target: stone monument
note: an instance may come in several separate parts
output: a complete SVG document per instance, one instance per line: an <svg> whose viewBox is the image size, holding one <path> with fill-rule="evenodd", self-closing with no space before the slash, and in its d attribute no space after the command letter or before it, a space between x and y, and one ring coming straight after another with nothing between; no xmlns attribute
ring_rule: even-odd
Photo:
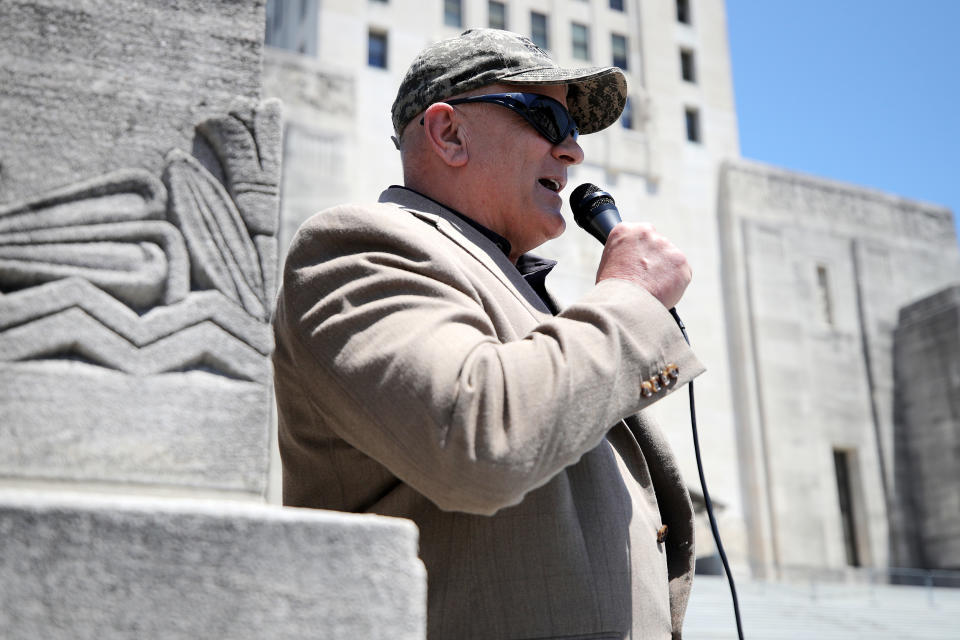
<svg viewBox="0 0 960 640"><path fill-rule="evenodd" d="M279 129L278 103L240 104L226 116L206 120L197 127L194 156L176 147L168 151L160 177L138 167L122 168L0 208L0 439L9 444L0 451L0 475L20 477L181 485L263 494L266 488L270 375L267 359L272 347L268 321L275 284Z"/></svg>
<svg viewBox="0 0 960 640"><path fill-rule="evenodd" d="M3 96L0 100L0 139L4 140L0 187L0 443L0 477L169 485L264 494L267 479L271 340L268 322L275 287L280 135L279 103L259 102L262 2L152 2L5 2L0 10Z"/></svg>
<svg viewBox="0 0 960 640"><path fill-rule="evenodd" d="M414 525L400 520L263 505L270 462L272 336L269 323L276 287L281 135L280 104L260 97L264 0L116 0L6 0L0 4L0 339L0 634L6 638L231 637L424 638L426 585Z"/></svg>

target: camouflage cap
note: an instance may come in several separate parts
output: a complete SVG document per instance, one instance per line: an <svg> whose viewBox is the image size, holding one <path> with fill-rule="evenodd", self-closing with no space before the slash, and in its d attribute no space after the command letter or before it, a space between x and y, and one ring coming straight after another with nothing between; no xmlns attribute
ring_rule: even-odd
<svg viewBox="0 0 960 640"><path fill-rule="evenodd" d="M400 86L392 108L392 121L397 137L414 117L432 104L477 88L497 83L517 85L569 85L568 108L583 135L599 131L616 121L624 108L627 92L626 78L618 67L561 68L539 47L528 38L512 32L485 28L467 30L459 36L438 42L424 49L410 66Z"/></svg>

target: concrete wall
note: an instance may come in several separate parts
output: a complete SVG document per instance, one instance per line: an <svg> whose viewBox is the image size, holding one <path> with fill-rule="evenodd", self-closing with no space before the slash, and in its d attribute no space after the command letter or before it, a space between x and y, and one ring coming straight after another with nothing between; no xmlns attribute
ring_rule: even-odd
<svg viewBox="0 0 960 640"><path fill-rule="evenodd" d="M847 185L741 161L727 165L721 175L720 204L721 236L725 251L724 283L734 371L734 392L740 418L740 449L755 557L759 569L797 565L836 567L847 564L832 453L836 449L851 452L856 544L863 565L887 567L896 539L888 530L888 520L898 520L893 501L893 335L899 307L957 280L959 260L951 213L945 209Z"/></svg>
<svg viewBox="0 0 960 640"><path fill-rule="evenodd" d="M895 441L894 471L896 499L904 517L902 554L898 564L933 569L960 570L960 431L960 286L956 285L902 308L895 334Z"/></svg>
<svg viewBox="0 0 960 640"><path fill-rule="evenodd" d="M0 52L4 63L0 69L0 86L5 87L0 103L0 139L4 140L0 173L0 203L7 203L120 168L139 167L158 176L172 147L190 151L197 122L225 114L236 97L258 100L264 0L231 0L103 3L92 0L8 0L0 4Z"/></svg>

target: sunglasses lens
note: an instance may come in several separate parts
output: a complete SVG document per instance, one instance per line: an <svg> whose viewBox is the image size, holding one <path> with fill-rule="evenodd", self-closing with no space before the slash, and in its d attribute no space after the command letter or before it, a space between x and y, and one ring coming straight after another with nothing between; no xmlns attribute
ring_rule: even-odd
<svg viewBox="0 0 960 640"><path fill-rule="evenodd" d="M531 124L552 143L557 144L561 143L571 132L576 140L578 131L572 118L566 110L558 103L537 97L527 107L526 113Z"/></svg>
<svg viewBox="0 0 960 640"><path fill-rule="evenodd" d="M536 128L544 134L546 138L552 142L556 142L559 138L562 141L560 127L555 114L552 109L545 105L540 107L535 106L528 111L528 113L535 124Z"/></svg>

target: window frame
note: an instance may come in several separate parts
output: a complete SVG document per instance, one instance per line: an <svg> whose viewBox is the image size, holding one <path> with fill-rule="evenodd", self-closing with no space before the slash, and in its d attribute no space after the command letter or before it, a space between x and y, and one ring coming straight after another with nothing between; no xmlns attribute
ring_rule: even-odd
<svg viewBox="0 0 960 640"><path fill-rule="evenodd" d="M589 62L591 59L589 25L573 21L571 23L571 54L574 59L583 60ZM578 42L577 35L580 32L583 36L583 42ZM583 55L578 55L580 46L583 46Z"/></svg>
<svg viewBox="0 0 960 640"><path fill-rule="evenodd" d="M545 50L550 50L549 22L549 18L546 14L531 10L530 14L531 28L530 26L531 39L536 45ZM540 19L542 20L543 34L542 42L538 40L536 26L539 26Z"/></svg>
<svg viewBox="0 0 960 640"><path fill-rule="evenodd" d="M389 36L387 31L380 29L368 28L368 54L367 65L369 68L388 69L389 61ZM377 64L374 58L373 43L376 41L382 41L382 64Z"/></svg>
<svg viewBox="0 0 960 640"><path fill-rule="evenodd" d="M444 16L443 14L444 25L447 26L457 28L463 28L463 0L444 0L443 7ZM450 9L455 7L456 8L455 12L450 11Z"/></svg>
<svg viewBox="0 0 960 640"><path fill-rule="evenodd" d="M681 80L695 84L697 83L697 77L695 55L694 50L686 47L680 47L680 56Z"/></svg>
<svg viewBox="0 0 960 640"><path fill-rule="evenodd" d="M625 71L629 71L629 55L630 53L628 37L617 33L611 33L611 51L612 65L620 68ZM622 41L623 46L622 55L622 60L623 64L618 64L617 51L617 42L618 40Z"/></svg>
<svg viewBox="0 0 960 640"><path fill-rule="evenodd" d="M623 111L621 113L619 120L622 128L629 131L635 129L635 117L632 97L628 95L626 98Z"/></svg>
<svg viewBox="0 0 960 640"><path fill-rule="evenodd" d="M506 30L508 29L508 15L506 3L498 0L488 0L488 26L491 28ZM492 17L494 13L492 10L495 6L498 7L501 12L502 23L494 26Z"/></svg>
<svg viewBox="0 0 960 640"><path fill-rule="evenodd" d="M686 138L687 142L703 145L703 138L702 125L699 108L688 105L684 107Z"/></svg>

